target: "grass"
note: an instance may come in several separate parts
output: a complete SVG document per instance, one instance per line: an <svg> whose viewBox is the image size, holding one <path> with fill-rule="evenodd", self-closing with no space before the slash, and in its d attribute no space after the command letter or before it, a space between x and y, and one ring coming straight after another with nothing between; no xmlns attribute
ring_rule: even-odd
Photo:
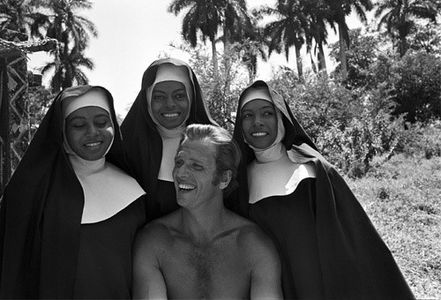
<svg viewBox="0 0 441 300"><path fill-rule="evenodd" d="M372 167L365 177L358 179L345 178L353 191L371 219L373 223L393 254L403 274L417 299L441 299L441 168L441 157L436 156L429 159L412 157L401 154L385 161L381 158L377 158L372 162Z"/></svg>

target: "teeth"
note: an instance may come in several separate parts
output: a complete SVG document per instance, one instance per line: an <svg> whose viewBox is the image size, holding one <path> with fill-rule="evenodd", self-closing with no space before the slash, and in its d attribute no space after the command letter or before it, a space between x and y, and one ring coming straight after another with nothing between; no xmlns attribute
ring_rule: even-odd
<svg viewBox="0 0 441 300"><path fill-rule="evenodd" d="M177 113L170 113L166 114L163 114L164 117L169 118L175 118L179 116L179 114Z"/></svg>
<svg viewBox="0 0 441 300"><path fill-rule="evenodd" d="M93 147L97 146L101 144L101 142L97 142L93 143L87 143L86 146L89 147Z"/></svg>
<svg viewBox="0 0 441 300"><path fill-rule="evenodd" d="M192 190L196 187L195 186L187 184L179 184L178 187L179 185L179 189L184 190Z"/></svg>
<svg viewBox="0 0 441 300"><path fill-rule="evenodd" d="M252 136L256 137L265 136L268 134L264 132L255 132L257 133L252 133Z"/></svg>

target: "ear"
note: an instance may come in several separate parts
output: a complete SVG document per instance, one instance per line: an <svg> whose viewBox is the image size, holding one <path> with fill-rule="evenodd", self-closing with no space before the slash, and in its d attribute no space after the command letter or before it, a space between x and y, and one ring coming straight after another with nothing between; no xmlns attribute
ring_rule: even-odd
<svg viewBox="0 0 441 300"><path fill-rule="evenodd" d="M221 190L225 189L229 184L232 179L232 171L230 170L226 170L228 171L224 171L220 179L219 186Z"/></svg>

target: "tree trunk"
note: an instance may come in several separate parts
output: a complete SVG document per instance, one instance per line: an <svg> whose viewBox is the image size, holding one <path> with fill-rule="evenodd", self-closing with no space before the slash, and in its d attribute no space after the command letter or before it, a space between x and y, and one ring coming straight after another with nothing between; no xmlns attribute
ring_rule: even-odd
<svg viewBox="0 0 441 300"><path fill-rule="evenodd" d="M325 56L322 43L319 43L318 46L319 51L318 56L318 65L319 73L324 73L325 76L327 76L327 70Z"/></svg>
<svg viewBox="0 0 441 300"><path fill-rule="evenodd" d="M301 50L301 45L298 45L298 43L295 43L296 62L298 76L300 81L303 82L303 62L302 57L300 52Z"/></svg>
<svg viewBox="0 0 441 300"><path fill-rule="evenodd" d="M226 95L228 95L230 91L230 84L231 78L230 80L231 59L230 55L231 49L230 36L229 31L226 27L226 25L225 24L223 30L224 32L223 37L224 49L223 58L224 56L225 76L225 86L224 91Z"/></svg>
<svg viewBox="0 0 441 300"><path fill-rule="evenodd" d="M213 39L209 39L211 40L212 50L212 54L213 72L214 78L217 80L219 78L218 67L218 61L217 57L216 42L214 37Z"/></svg>
<svg viewBox="0 0 441 300"><path fill-rule="evenodd" d="M347 42L344 38L342 32L342 27L339 23L338 30L339 28L339 37L340 55L340 62L342 79L345 80L347 77L347 58L346 54L347 46Z"/></svg>

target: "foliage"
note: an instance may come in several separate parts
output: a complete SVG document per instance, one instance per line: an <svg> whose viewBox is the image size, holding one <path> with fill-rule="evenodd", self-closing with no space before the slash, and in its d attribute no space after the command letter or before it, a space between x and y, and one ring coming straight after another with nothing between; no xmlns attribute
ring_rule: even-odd
<svg viewBox="0 0 441 300"><path fill-rule="evenodd" d="M439 56L441 53L441 28L437 25L431 23L424 25L416 24L414 30L410 33L409 38L409 48L415 51L419 51L422 50L430 54L434 54Z"/></svg>
<svg viewBox="0 0 441 300"><path fill-rule="evenodd" d="M291 108L299 122L311 137L323 155L332 163L344 172L354 177L361 177L369 170L370 164L374 156L384 154L390 157L398 150L397 146L401 144L405 133L402 118L392 118L387 103L383 101L384 95L378 90L372 91L368 94L359 90L349 90L343 87L336 82L323 77L312 78L300 85L297 78L292 76L290 81L287 76L279 77L275 76L278 80L271 82L289 102Z"/></svg>
<svg viewBox="0 0 441 300"><path fill-rule="evenodd" d="M428 0L424 1L414 0L384 0L377 3L377 8L374 17L379 18L378 29L385 26L388 33L398 48L400 56L404 56L409 47L407 39L409 35L416 26L416 19L424 19L436 23L436 19L438 14L438 5L436 0Z"/></svg>
<svg viewBox="0 0 441 300"><path fill-rule="evenodd" d="M199 47L195 49L184 47L191 57L189 62L197 77L205 100L211 115L218 124L232 132L235 118L238 96L248 83L246 73L247 75L246 66L242 65L238 53L231 57L233 64L230 72L226 72L224 68L221 68L217 79L214 75L213 68L211 67L210 58L204 53L203 48ZM231 89L226 88L226 82L232 82ZM220 65L225 66L225 64Z"/></svg>
<svg viewBox="0 0 441 300"><path fill-rule="evenodd" d="M39 21L44 30L44 34L40 31L37 32L42 36L53 38L59 41L59 48L54 53L55 59L42 68L42 73L54 72L50 83L53 93L57 92L74 84L88 84L88 79L80 67L85 67L91 70L95 67L90 59L86 57L84 52L87 47L90 40L90 35L97 38L97 31L94 24L86 18L78 14L78 10L85 9L90 9L93 5L87 0L76 0L72 1L64 0L48 0L43 7L50 10L49 15L41 14Z"/></svg>
<svg viewBox="0 0 441 300"><path fill-rule="evenodd" d="M350 30L349 35L351 42L350 47L346 50L347 62L347 74L346 78L343 82L348 89L361 88L370 89L375 88L380 79L376 76L382 71L376 72L376 66L382 67L382 64L378 65L376 63L382 55L381 48L384 42L379 35L372 32L365 32L363 33L361 28ZM330 57L337 61L339 60L340 54L340 46L338 43L330 44ZM339 63L332 74L337 77L340 75L341 70L341 66Z"/></svg>
<svg viewBox="0 0 441 300"><path fill-rule="evenodd" d="M88 79L80 67L84 67L92 70L94 66L92 61L86 57L84 52L88 45L90 40L90 36L97 37L97 31L94 24L86 18L78 14L78 10L89 9L93 6L89 0L3 0L0 5L1 10L0 19L0 37L10 40L14 40L18 37L20 40L52 38L58 41L58 47L50 52L54 57L53 61L48 63L42 70L43 74L54 72L50 83L53 92L58 92L60 89L72 86L74 84L84 84L88 83Z"/></svg>
<svg viewBox="0 0 441 300"><path fill-rule="evenodd" d="M411 122L429 120L432 118L441 118L441 60L433 54L429 54L423 51L414 52L410 51L400 60L393 63L391 70L391 83L393 87L391 94L392 98L397 104L394 114L399 114L406 113L406 119Z"/></svg>
<svg viewBox="0 0 441 300"><path fill-rule="evenodd" d="M409 285L417 299L439 299L441 295L441 245L440 241L441 225L441 212L439 204L439 197L441 193L441 157L434 157L429 160L424 158L412 157L401 154L387 160L382 157L375 157L370 170L363 179L355 179L347 178L346 181L366 211L377 230L391 251Z"/></svg>

